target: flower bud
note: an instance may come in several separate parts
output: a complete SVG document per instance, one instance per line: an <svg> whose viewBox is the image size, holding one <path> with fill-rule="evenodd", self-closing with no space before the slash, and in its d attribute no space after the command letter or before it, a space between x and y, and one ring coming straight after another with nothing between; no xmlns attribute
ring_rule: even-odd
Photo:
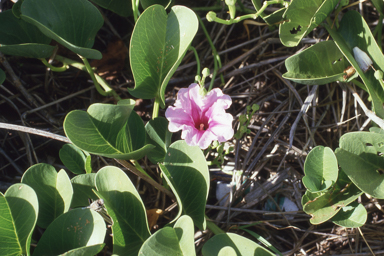
<svg viewBox="0 0 384 256"><path fill-rule="evenodd" d="M206 15L206 19L209 21L207 22L213 22L216 18L217 16L215 12L210 11L210 13L209 11Z"/></svg>
<svg viewBox="0 0 384 256"><path fill-rule="evenodd" d="M370 67L373 63L370 57L363 51L359 48L354 46L353 51L355 59L357 62L359 66L363 71L364 72L366 72Z"/></svg>

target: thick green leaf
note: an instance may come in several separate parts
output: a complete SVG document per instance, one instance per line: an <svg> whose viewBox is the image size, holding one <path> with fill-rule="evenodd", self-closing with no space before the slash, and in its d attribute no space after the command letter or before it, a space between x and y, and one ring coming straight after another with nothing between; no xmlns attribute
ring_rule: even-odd
<svg viewBox="0 0 384 256"><path fill-rule="evenodd" d="M72 144L66 144L60 149L59 154L60 159L63 163L69 170L75 174L82 174L85 172L86 160L87 160L85 154L78 148Z"/></svg>
<svg viewBox="0 0 384 256"><path fill-rule="evenodd" d="M383 173L384 167L384 158L377 153L384 153L384 135L370 132L352 132L343 135L340 139L339 144L340 148L336 149L335 153L340 166L357 187L376 198L384 199L384 177Z"/></svg>
<svg viewBox="0 0 384 256"><path fill-rule="evenodd" d="M184 256L194 256L196 255L194 242L194 228L193 221L188 215L184 215L179 218L173 227L176 232L179 241L180 247L182 251Z"/></svg>
<svg viewBox="0 0 384 256"><path fill-rule="evenodd" d="M22 183L27 184L35 190L39 201L39 214L37 222L37 225L43 228L47 228L52 221L62 214L68 211L71 204L73 192L72 186L68 176L64 170L57 172L54 167L48 164L41 163L32 166L25 172L22 178Z"/></svg>
<svg viewBox="0 0 384 256"><path fill-rule="evenodd" d="M167 149L171 142L172 133L168 129L168 120L163 117L158 117L153 120L151 120L146 124L145 128L147 136L147 143L154 145L156 147L150 153L147 157L152 163L156 164L160 162L163 162Z"/></svg>
<svg viewBox="0 0 384 256"><path fill-rule="evenodd" d="M174 194L178 205L178 213L175 217L170 223L172 223L174 222L182 215L183 211L183 202L180 197L178 192L175 187L172 180L173 179L171 174L166 167L162 164L158 163L159 166L163 176L169 187L170 187Z"/></svg>
<svg viewBox="0 0 384 256"><path fill-rule="evenodd" d="M384 118L384 110L382 107L382 102L384 102L384 92L379 83L374 76L372 69L365 73L362 71L354 58L352 51L353 51L353 47L357 46L371 57L375 67L376 66L383 70L384 66L383 56L378 47L372 34L370 31L368 26L360 14L354 11L348 11L343 17L338 31L334 30L327 26L326 27L338 47L359 75L366 87L371 97L374 111L379 117Z"/></svg>
<svg viewBox="0 0 384 256"><path fill-rule="evenodd" d="M103 24L103 19L101 14L93 4L86 0L67 0L63 1L41 0L24 0L21 6L21 18L26 21L36 26L42 33L58 42L72 51L86 58L97 59L101 59L102 57L101 53L97 50L89 49L93 46L96 34Z"/></svg>
<svg viewBox="0 0 384 256"><path fill-rule="evenodd" d="M266 23L270 25L273 25L278 24L283 20L283 16L286 10L286 8L282 8L264 17L263 18Z"/></svg>
<svg viewBox="0 0 384 256"><path fill-rule="evenodd" d="M324 84L336 81L344 81L343 74L344 76L344 70L350 65L333 41L324 41L314 45L299 53L288 58L285 62L285 64L287 71L283 76L285 78L299 83L311 85L320 84Z"/></svg>
<svg viewBox="0 0 384 256"><path fill-rule="evenodd" d="M132 95L138 98L149 99L156 97L161 101L160 103L163 108L165 104L164 93L169 80L180 63L197 31L198 27L198 21L194 12L187 8L182 6L176 6L172 7L171 12L167 15L163 6L158 5L154 5L145 10L139 18L133 31L130 46L130 61L133 74L135 81L135 88L129 90Z"/></svg>
<svg viewBox="0 0 384 256"><path fill-rule="evenodd" d="M169 227L164 227L158 231L145 241L140 250L139 255L146 255L150 256L155 255L163 255L165 256L172 255L195 256L194 235L194 227L192 219L189 216L185 215L178 219L173 228Z"/></svg>
<svg viewBox="0 0 384 256"><path fill-rule="evenodd" d="M175 142L169 147L164 161L164 165L170 174L171 182L182 203L183 211L185 214L190 216L193 220L195 225L202 230L206 229L205 212L205 207L209 189L209 173L205 158L200 148L196 146L188 146L184 141L180 140Z"/></svg>
<svg viewBox="0 0 384 256"><path fill-rule="evenodd" d="M339 0L318 0L310 1L292 0L283 16L284 21L280 26L279 30L280 38L281 42L286 46L290 47L297 46L303 37L304 37L322 22L335 7L339 2Z"/></svg>
<svg viewBox="0 0 384 256"><path fill-rule="evenodd" d="M1 215L0 222L0 238L2 242L0 244L0 248L1 252L3 252L7 255L14 256L18 256L22 254L22 248L19 243L15 226L9 206L3 194L0 191L0 217Z"/></svg>
<svg viewBox="0 0 384 256"><path fill-rule="evenodd" d="M132 111L133 105L117 104L119 105L105 104L93 104L88 108L87 112L78 110L71 111L66 117L64 121L64 130L67 136L72 143L81 149L90 153L108 157L128 160L132 159L136 160L145 156L154 146L149 144L145 144L145 139L146 135L143 122L136 112Z"/></svg>
<svg viewBox="0 0 384 256"><path fill-rule="evenodd" d="M6 77L5 73L1 68L0 71L0 84L1 84L5 81Z"/></svg>
<svg viewBox="0 0 384 256"><path fill-rule="evenodd" d="M101 251L105 245L106 244L94 244L96 245L87 246L74 249L64 253L59 256L79 256L96 255Z"/></svg>
<svg viewBox="0 0 384 256"><path fill-rule="evenodd" d="M336 182L338 175L338 166L336 157L331 148L321 146L317 146L311 150L306 159L304 165L304 171L305 175L302 180L305 187L311 192L317 192L328 189L331 186Z"/></svg>
<svg viewBox="0 0 384 256"><path fill-rule="evenodd" d="M328 220L337 214L341 208L346 206L358 198L358 197L364 193L350 181L344 172L340 170L339 176L337 181L334 186L327 191L319 195L319 193L311 193L308 189L302 199L303 209L306 213L312 216L310 222L315 225L322 223Z"/></svg>
<svg viewBox="0 0 384 256"><path fill-rule="evenodd" d="M99 170L96 176L96 181L97 195L103 199L108 213L113 221L112 229L113 237L113 254L125 256L133 255L137 256L139 249L146 239L150 236L144 204L134 186L128 177L123 171L116 167L108 166Z"/></svg>
<svg viewBox="0 0 384 256"><path fill-rule="evenodd" d="M236 253L233 255L242 256L271 256L276 255L261 246L250 240L246 238L236 234L232 233L225 233L216 235L207 241L204 245L202 249L202 256L216 256L220 253L222 253L222 249L226 247L230 247L234 249ZM223 249L227 251L229 249ZM221 255L226 255L224 254L220 254Z"/></svg>
<svg viewBox="0 0 384 256"><path fill-rule="evenodd" d="M364 225L367 219L367 212L364 206L356 201L344 207L331 219L333 223L346 228L355 228L360 227Z"/></svg>
<svg viewBox="0 0 384 256"><path fill-rule="evenodd" d="M25 184L17 183L8 188L4 196L0 192L0 240L1 238L0 247L1 255L30 255L30 246L32 234L37 221L38 213L39 209L37 196L35 192L32 188Z"/></svg>
<svg viewBox="0 0 384 256"><path fill-rule="evenodd" d="M162 255L166 256L171 255L183 255L182 251L179 244L178 238L174 229L170 227L164 227L158 231L145 241L142 247L139 252L139 255L148 256L157 255L161 256Z"/></svg>
<svg viewBox="0 0 384 256"><path fill-rule="evenodd" d="M161 5L166 8L170 5L172 1L170 0L140 0L140 3L143 8L144 9L148 8L148 7L156 4Z"/></svg>
<svg viewBox="0 0 384 256"><path fill-rule="evenodd" d="M78 175L71 179L71 181L73 188L73 197L71 205L71 208L82 207L88 206L89 204L88 198L94 200L98 199L98 198L92 190L96 189L95 182L96 173L88 173L90 174L86 174Z"/></svg>
<svg viewBox="0 0 384 256"><path fill-rule="evenodd" d="M104 220L100 215L100 214L90 209L82 208L74 209L61 215L51 223L51 225L45 230L34 251L33 256L46 255L59 255L77 248L81 248L81 247L97 245L97 247L104 242L106 231L106 226Z"/></svg>
<svg viewBox="0 0 384 256"><path fill-rule="evenodd" d="M13 15L12 10L8 10L0 13L0 51L6 54L34 58L46 58L52 55L54 48L55 47L50 45L51 39L40 32L38 28L31 24L23 20L17 18ZM1 74L0 77L0 85L1 83Z"/></svg>
<svg viewBox="0 0 384 256"><path fill-rule="evenodd" d="M351 50L356 46L369 55L373 62L373 66L377 69L384 70L384 56L379 47L374 37L371 32L370 28L361 15L356 11L349 11L342 18L338 32L344 39L346 43ZM374 71L371 69L366 72L365 75L368 81L369 85L372 89L378 96L384 103L384 92L382 88L377 80L374 76Z"/></svg>
<svg viewBox="0 0 384 256"><path fill-rule="evenodd" d="M131 16L133 12L132 7L132 1L122 0L93 0L91 1L95 3L98 5L115 13L121 16L126 17Z"/></svg>

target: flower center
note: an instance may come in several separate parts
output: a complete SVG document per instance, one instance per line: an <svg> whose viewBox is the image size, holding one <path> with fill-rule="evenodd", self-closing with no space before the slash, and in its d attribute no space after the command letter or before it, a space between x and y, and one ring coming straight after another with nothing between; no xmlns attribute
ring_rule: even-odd
<svg viewBox="0 0 384 256"><path fill-rule="evenodd" d="M198 120L196 121L195 122L195 128L200 131L204 131L208 129L209 127L208 121L207 123L205 120Z"/></svg>

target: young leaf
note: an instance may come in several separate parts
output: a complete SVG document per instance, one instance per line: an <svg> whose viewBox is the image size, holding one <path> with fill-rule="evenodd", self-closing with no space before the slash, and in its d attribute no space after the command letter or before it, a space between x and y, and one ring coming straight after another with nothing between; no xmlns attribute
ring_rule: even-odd
<svg viewBox="0 0 384 256"><path fill-rule="evenodd" d="M74 209L60 216L50 224L39 241L34 251L33 256L46 255L59 255L77 248L81 248L87 246L95 246L100 249L100 244L102 244L105 238L106 230L106 226L104 220L100 215L100 214L90 209L85 209L77 208L79 209ZM92 247L91 251L96 251ZM76 256L80 254L72 254Z"/></svg>
<svg viewBox="0 0 384 256"><path fill-rule="evenodd" d="M335 7L339 2L339 0L322 0L308 1L292 0L283 16L284 22L280 24L279 32L281 41L285 46L290 47L297 46L303 37L304 37L322 22Z"/></svg>
<svg viewBox="0 0 384 256"><path fill-rule="evenodd" d="M21 19L22 19L36 26L42 33L58 42L72 51L86 58L97 59L101 59L103 55L98 51L90 48L93 46L96 34L103 24L103 19L101 14L93 4L86 0L68 0L62 1L40 0L24 0L21 6Z"/></svg>
<svg viewBox="0 0 384 256"><path fill-rule="evenodd" d="M96 173L90 173L88 174L84 174L78 175L71 179L71 181L73 188L74 193L73 194L73 198L71 204L71 208L82 207L88 206L89 204L89 199L95 200L98 199L98 198L92 190L96 189L95 182Z"/></svg>
<svg viewBox="0 0 384 256"><path fill-rule="evenodd" d="M78 110L71 111L66 117L64 121L64 131L72 143L81 149L90 153L108 157L128 160L132 159L136 160L145 156L154 146L149 144L145 144L145 131L143 122L136 112L132 112L133 105L117 104L119 105L105 104L93 104L88 108L87 112Z"/></svg>
<svg viewBox="0 0 384 256"><path fill-rule="evenodd" d="M322 223L328 220L337 214L341 208L346 206L358 198L363 192L352 183L344 172L340 170L339 176L337 181L334 186L327 191L322 193L311 193L308 189L302 199L303 209L306 213L312 216L310 222L315 225Z"/></svg>
<svg viewBox="0 0 384 256"><path fill-rule="evenodd" d="M69 177L64 170L57 172L54 167L48 164L41 163L32 166L25 172L21 180L21 182L28 185L33 188L36 193L39 200L39 214L37 222L37 225L43 228L47 228L52 221L62 214L68 211L72 200L73 190Z"/></svg>
<svg viewBox="0 0 384 256"><path fill-rule="evenodd" d="M246 238L236 234L232 233L225 233L216 235L207 241L204 245L202 249L202 256L216 256L222 253L223 248L230 247L234 249L236 254L233 255L252 256L256 255L259 256L271 256L275 255L275 254L267 250L261 246L254 242ZM221 254L220 255L227 255L225 254Z"/></svg>
<svg viewBox="0 0 384 256"><path fill-rule="evenodd" d="M108 213L113 221L112 229L113 237L113 254L126 256L137 255L140 248L144 241L150 236L144 204L134 186L125 173L117 167L108 166L99 170L96 176L96 186L97 190L96 194L103 199Z"/></svg>
<svg viewBox="0 0 384 256"><path fill-rule="evenodd" d="M364 206L356 201L344 207L330 220L334 223L340 226L347 228L355 228L360 227L365 224L365 223L367 219L367 212Z"/></svg>
<svg viewBox="0 0 384 256"><path fill-rule="evenodd" d="M352 132L343 135L340 139L339 144L340 148L336 149L335 153L339 164L344 171L357 187L366 193L372 195L373 197L383 199L384 197L384 177L383 173L384 167L384 158L378 153L384 153L384 135L382 134L367 132Z"/></svg>
<svg viewBox="0 0 384 256"><path fill-rule="evenodd" d="M59 154L60 159L63 163L69 170L75 174L83 174L85 170L86 162L87 160L85 154L78 148L72 144L66 144L60 149Z"/></svg>
<svg viewBox="0 0 384 256"><path fill-rule="evenodd" d="M31 24L23 20L17 18L13 15L12 10L8 10L0 13L0 51L5 54L19 56L34 58L46 58L51 56L55 47L50 45L51 39L40 32L38 28ZM0 78L0 85L2 82Z"/></svg>
<svg viewBox="0 0 384 256"><path fill-rule="evenodd" d="M209 189L209 172L204 155L199 147L195 146L188 146L185 141L179 140L174 143L169 147L164 161L164 165L170 174L170 181L172 184L182 203L183 211L185 214L190 216L193 220L195 225L202 230L206 229L205 211L205 207Z"/></svg>
<svg viewBox="0 0 384 256"><path fill-rule="evenodd" d="M38 213L39 209L37 196L34 190L26 184L17 183L8 188L5 194L0 193L0 240L1 238L0 247L1 254L6 255L30 255L30 246L32 234L37 221Z"/></svg>
<svg viewBox="0 0 384 256"><path fill-rule="evenodd" d="M159 5L154 5L145 10L138 19L133 32L130 45L130 61L135 83L135 88L128 91L135 97L145 99L150 99L156 97L162 100L160 103L162 107L165 105L164 92L169 80L180 63L197 31L198 25L197 17L194 12L187 8L182 6L173 6L168 16L163 6Z"/></svg>
<svg viewBox="0 0 384 256"><path fill-rule="evenodd" d="M168 129L168 120L163 117L158 117L153 120L151 120L146 124L145 128L147 136L147 143L154 145L155 147L147 157L152 163L156 164L164 161L164 159L167 149L171 142L172 133Z"/></svg>
<svg viewBox="0 0 384 256"><path fill-rule="evenodd" d="M349 63L338 48L333 41L324 41L316 44L297 54L286 59L285 64L287 71L283 76L285 78L293 81L299 83L311 85L320 84L324 84L336 81L346 81L343 77L345 69L350 65Z"/></svg>
<svg viewBox="0 0 384 256"><path fill-rule="evenodd" d="M311 192L317 192L328 189L331 186L336 182L338 175L338 166L336 156L330 148L321 146L317 146L311 150L306 159L304 165L304 171L305 175L302 180L305 187Z"/></svg>

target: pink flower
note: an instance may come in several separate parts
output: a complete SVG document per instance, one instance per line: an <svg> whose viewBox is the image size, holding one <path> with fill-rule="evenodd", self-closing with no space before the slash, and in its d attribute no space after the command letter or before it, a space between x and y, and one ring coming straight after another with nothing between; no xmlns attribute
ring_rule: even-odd
<svg viewBox="0 0 384 256"><path fill-rule="evenodd" d="M200 88L198 84L194 83L187 88L180 89L174 107L171 106L166 110L165 115L169 122L168 130L172 132L176 132L182 130L181 138L185 140L188 145L193 146L198 146L202 149L206 149L214 140L218 140L220 142L224 142L232 138L234 133L232 126L233 116L224 111L229 108L232 102L231 98L223 93L220 89L216 88L212 90L203 97L199 92Z"/></svg>

